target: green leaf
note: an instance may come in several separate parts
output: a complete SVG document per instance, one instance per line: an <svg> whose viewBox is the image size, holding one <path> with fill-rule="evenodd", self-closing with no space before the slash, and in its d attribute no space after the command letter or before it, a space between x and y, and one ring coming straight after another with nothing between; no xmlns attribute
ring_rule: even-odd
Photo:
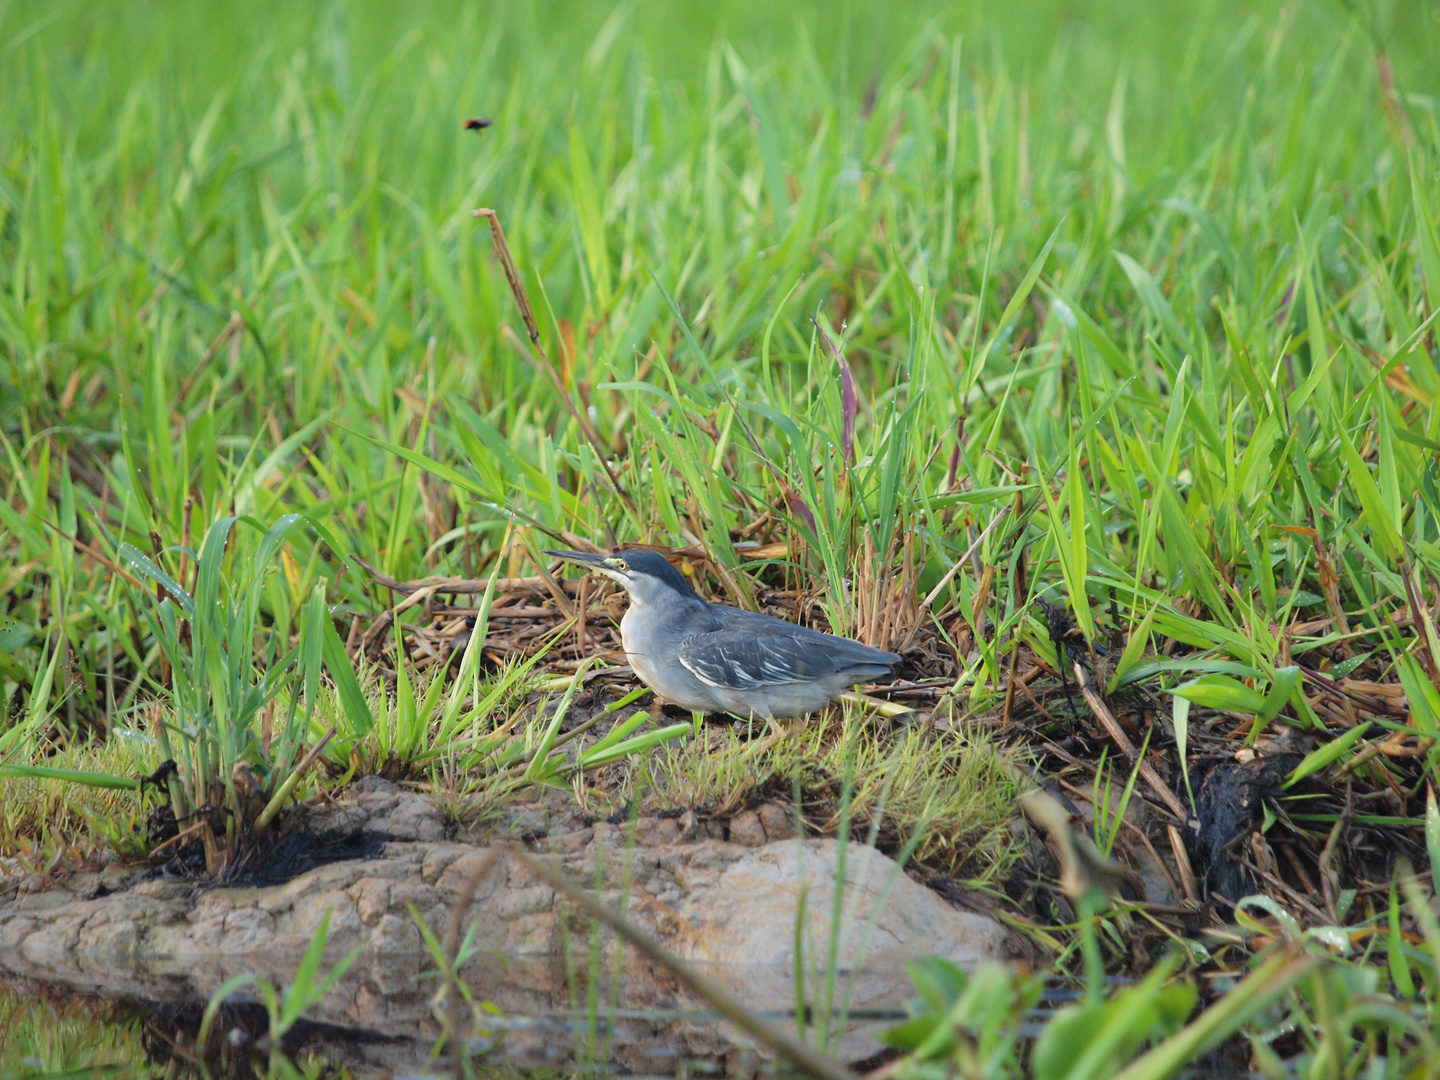
<svg viewBox="0 0 1440 1080"><path fill-rule="evenodd" d="M969 981L969 976L951 961L935 956L922 956L905 962L905 969L915 991L928 1008L937 1013L945 1013L965 989Z"/></svg>
<svg viewBox="0 0 1440 1080"><path fill-rule="evenodd" d="M1031 1069L1034 1080L1063 1080L1074 1075L1076 1061L1093 1039L1106 1008L1102 1002L1067 1006L1057 1011L1047 1023L1035 1043L1031 1053Z"/></svg>
<svg viewBox="0 0 1440 1080"><path fill-rule="evenodd" d="M194 613L194 603L190 595L182 586L166 573L149 557L145 555L132 545L126 543L121 545L119 552L121 562L129 566L137 575L147 578L163 587L189 616Z"/></svg>
<svg viewBox="0 0 1440 1080"><path fill-rule="evenodd" d="M1392 875L1388 909L1387 960L1391 978L1400 996L1409 1002L1415 999L1416 988L1404 950L1404 938L1401 930L1397 883Z"/></svg>
<svg viewBox="0 0 1440 1080"><path fill-rule="evenodd" d="M1138 626L1131 632L1106 689L1106 694L1113 694L1131 670L1144 654L1151 637L1151 633L1159 603L1157 602L1147 613Z"/></svg>
<svg viewBox="0 0 1440 1080"><path fill-rule="evenodd" d="M344 643L335 628L333 620L327 612L323 621L325 666L336 685L344 712L354 734L360 736L368 734L373 728L373 716L362 692L352 663L345 649Z"/></svg>
<svg viewBox="0 0 1440 1080"><path fill-rule="evenodd" d="M1288 788L1339 759L1353 746L1364 737L1372 722L1367 722L1345 732L1340 736L1314 750L1301 761L1283 783L1283 787Z"/></svg>
<svg viewBox="0 0 1440 1080"><path fill-rule="evenodd" d="M559 727L568 711L576 692L582 684L583 677L589 666L589 662L582 662L568 683L565 691L553 714L551 721L547 726L524 774L526 780L541 782L555 771L556 764L548 759L559 732Z"/></svg>
<svg viewBox="0 0 1440 1080"><path fill-rule="evenodd" d="M1060 560L1062 575L1071 607L1077 624L1088 639L1094 639L1094 624L1086 590L1087 550L1084 534L1085 526L1084 504L1080 492L1084 477L1078 466L1075 447L1072 442L1068 475L1059 498L1053 497L1047 484L1041 484L1041 491L1046 503L1050 535ZM1062 522L1062 501L1069 511L1068 528Z"/></svg>
<svg viewBox="0 0 1440 1080"><path fill-rule="evenodd" d="M940 1017L928 1013L887 1029L880 1035L880 1041L888 1046L909 1052L915 1050L929 1042L941 1022Z"/></svg>
<svg viewBox="0 0 1440 1080"><path fill-rule="evenodd" d="M648 712L638 711L628 718L615 724L606 735L589 748L589 752L601 751L609 748L624 740L629 736L648 719Z"/></svg>
<svg viewBox="0 0 1440 1080"><path fill-rule="evenodd" d="M1019 285L1011 295L1001 316L978 355L973 358L966 371L963 392L964 399L968 399L971 392L983 374L989 356L997 342L1027 301L1041 273L1060 232L1061 226L1056 226L1027 270Z"/></svg>
<svg viewBox="0 0 1440 1080"><path fill-rule="evenodd" d="M1275 717L1286 704L1290 702L1300 683L1301 670L1297 665L1276 667L1271 687L1256 715L1248 741L1253 742Z"/></svg>
<svg viewBox="0 0 1440 1080"><path fill-rule="evenodd" d="M611 304L610 257L606 244L603 214L594 175L581 131L572 124L569 134L573 202L590 280L595 288L598 311L608 313Z"/></svg>
<svg viewBox="0 0 1440 1080"><path fill-rule="evenodd" d="M1264 697L1238 680L1225 675L1208 675L1176 687L1171 693L1202 706L1235 713L1258 714L1265 705Z"/></svg>
<svg viewBox="0 0 1440 1080"><path fill-rule="evenodd" d="M372 437L356 430L341 425L337 425L365 440L394 454L406 461L421 468L442 480L462 490L486 499L491 498L491 493L474 479L447 465L410 449L400 444Z"/></svg>
<svg viewBox="0 0 1440 1080"><path fill-rule="evenodd" d="M1404 550L1398 529L1399 523L1391 518L1387 512L1379 489L1369 469L1342 428L1337 427L1335 431L1352 489L1360 503L1364 514L1370 525L1375 544L1383 556L1392 561L1398 561Z"/></svg>
<svg viewBox="0 0 1440 1080"><path fill-rule="evenodd" d="M306 703L305 716L306 722L312 714L319 695L325 650L325 636L324 627L329 618L324 582L320 582L314 587L310 600L301 611L300 648L300 664Z"/></svg>
<svg viewBox="0 0 1440 1080"><path fill-rule="evenodd" d="M688 723L678 723L619 742L599 752L594 748L581 755L580 762L582 768L594 768L620 760L630 755L643 753L669 740L691 733L694 727Z"/></svg>
<svg viewBox="0 0 1440 1080"><path fill-rule="evenodd" d="M1227 674L1250 678L1260 678L1263 673L1250 665L1228 660L1184 657L1172 660L1158 660L1137 664L1122 681L1121 685L1144 681L1167 672L1191 672Z"/></svg>
<svg viewBox="0 0 1440 1080"><path fill-rule="evenodd" d="M1322 963L1317 957L1296 958L1286 952L1273 956L1251 972L1237 987L1225 994L1185 1028L1161 1042L1114 1076L1111 1080L1166 1080L1177 1075L1183 1066L1197 1059L1256 1017Z"/></svg>
<svg viewBox="0 0 1440 1080"><path fill-rule="evenodd" d="M1188 719L1191 703L1189 699L1177 696L1173 702L1172 720L1175 733L1175 741L1182 775L1186 788L1192 813L1197 812L1187 759L1188 739Z"/></svg>
<svg viewBox="0 0 1440 1080"><path fill-rule="evenodd" d="M34 635L28 626L9 619L2 619L0 623L0 651L11 654L15 653L26 646L32 639Z"/></svg>
<svg viewBox="0 0 1440 1080"><path fill-rule="evenodd" d="M1426 300L1432 314L1440 310L1440 240L1425 192L1426 185L1421 180L1421 172L1412 156L1408 165L1414 215L1421 254Z"/></svg>
<svg viewBox="0 0 1440 1080"><path fill-rule="evenodd" d="M218 1011L237 990L249 985L254 985L258 980L254 974L240 974L225 980L211 996L202 1015L202 1019L197 1036L199 1045L205 1045L210 1028Z"/></svg>
<svg viewBox="0 0 1440 1080"><path fill-rule="evenodd" d="M1118 250L1113 253L1141 300L1156 318L1169 336L1186 354L1196 355L1195 347L1154 278L1147 269L1130 256Z"/></svg>
<svg viewBox="0 0 1440 1080"><path fill-rule="evenodd" d="M294 1023L306 1006L309 994L315 982L328 938L329 924L332 908L326 907L303 955L291 985L285 993L281 1019L282 1033Z"/></svg>
<svg viewBox="0 0 1440 1080"><path fill-rule="evenodd" d="M1396 659L1396 667L1410 707L1411 719L1418 730L1429 735L1440 734L1440 694L1418 660L1410 654L1401 652Z"/></svg>
<svg viewBox="0 0 1440 1080"><path fill-rule="evenodd" d="M1440 896L1440 809L1437 805L1436 795L1434 786L1427 786L1425 825L1425 836L1433 883L1436 890L1436 894Z"/></svg>
<svg viewBox="0 0 1440 1080"><path fill-rule="evenodd" d="M93 788L138 790L141 785L139 779L89 771L21 765L0 765L0 778L51 779L74 783Z"/></svg>

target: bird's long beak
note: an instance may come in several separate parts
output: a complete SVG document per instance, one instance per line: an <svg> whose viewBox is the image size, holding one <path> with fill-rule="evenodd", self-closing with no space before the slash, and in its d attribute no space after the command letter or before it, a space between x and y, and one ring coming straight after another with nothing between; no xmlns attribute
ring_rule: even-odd
<svg viewBox="0 0 1440 1080"><path fill-rule="evenodd" d="M589 553L570 550L544 550L543 554L570 562L598 568L604 565L608 557L600 553Z"/></svg>
<svg viewBox="0 0 1440 1080"><path fill-rule="evenodd" d="M624 576L614 564L616 560L612 557L601 553L591 553L568 550L547 550L542 553L547 555L584 566L589 569L606 575L622 581Z"/></svg>

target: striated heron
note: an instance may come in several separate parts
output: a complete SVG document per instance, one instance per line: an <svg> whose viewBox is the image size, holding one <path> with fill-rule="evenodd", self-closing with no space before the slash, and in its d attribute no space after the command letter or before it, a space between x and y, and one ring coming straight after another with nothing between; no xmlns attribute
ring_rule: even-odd
<svg viewBox="0 0 1440 1080"><path fill-rule="evenodd" d="M774 719L815 712L855 685L888 675L901 658L896 654L769 616L705 601L663 555L638 549L605 555L548 549L545 554L578 564L620 582L631 600L620 626L623 646L632 669L655 694L686 709L765 719L778 734Z"/></svg>

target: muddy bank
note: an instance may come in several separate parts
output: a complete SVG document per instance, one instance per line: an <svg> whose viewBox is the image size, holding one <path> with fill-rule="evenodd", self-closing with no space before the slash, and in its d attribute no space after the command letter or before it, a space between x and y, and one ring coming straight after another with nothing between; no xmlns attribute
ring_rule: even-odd
<svg viewBox="0 0 1440 1080"><path fill-rule="evenodd" d="M592 980L600 984L601 1015L612 1009L620 1027L612 1041L615 1063L634 1070L671 1072L678 1057L722 1058L747 1044L725 1025L679 1015L706 1009L674 980L603 931L593 952L594 928L501 848L447 840L443 819L432 802L373 781L313 819L315 829L385 835L378 857L331 863L280 885L206 889L188 881L150 880L92 899L62 891L20 892L0 908L0 971L110 996L181 1005L206 1001L225 980L247 972L277 985L287 984L324 913L330 914L327 966L358 946L361 958L308 1019L385 1039L347 1049L349 1063L361 1068L408 1068L423 1060L439 1032L433 1008L435 962L423 941L417 918L442 940L469 876L489 863L460 919L476 948L460 973L476 997L513 1019L493 1032L507 1060L562 1064L575 1058L573 1039L556 1037ZM725 983L756 1011L787 1014L795 1008L796 923L804 909L800 939L805 969L818 973L828 949L841 850L832 840L768 840L761 814L737 823L740 843L716 838L694 821L666 819L636 831L645 842L627 849L623 824L550 830L532 822L535 849L651 933L678 955ZM906 875L884 854L852 843L845 853L843 905L838 938L842 993L858 1013L895 1010L911 995L900 964L916 954L940 954L966 966L1009 955L1005 930L989 916L958 910ZM850 1022L837 1051L853 1061L873 1055L875 1021ZM783 831L783 817L772 816L771 831Z"/></svg>

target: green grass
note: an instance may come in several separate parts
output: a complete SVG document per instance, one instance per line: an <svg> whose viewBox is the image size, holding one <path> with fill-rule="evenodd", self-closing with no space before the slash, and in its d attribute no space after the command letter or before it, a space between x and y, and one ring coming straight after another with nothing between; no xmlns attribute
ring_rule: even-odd
<svg viewBox="0 0 1440 1080"><path fill-rule="evenodd" d="M1127 625L1167 596L1187 599L1193 619L1161 610L1153 629L1241 662L1268 681L1280 648L1272 624L1324 611L1318 559L1296 528L1316 527L1349 611L1398 595L1405 548L1425 574L1435 567L1435 370L1421 326L1436 302L1435 108L1423 94L1429 16L1386 26L1405 111L1389 125L1365 25L1320 5L1268 19L1216 4L1188 16L1111 16L1073 36L1054 12L1026 40L959 12L904 29L859 6L834 25L798 23L767 44L747 7L688 32L640 7L542 32L540 16L501 8L491 24L359 11L279 24L233 13L204 28L161 8L141 27L11 10L0 242L4 244L6 697L19 712L47 647L64 642L48 702L73 723L103 726L128 716L152 691L157 663L135 590L69 537L115 559L115 542L197 546L208 524L232 509L270 523L289 511L323 520L345 550L394 577L480 573L502 543L509 509L583 537L682 542L692 533L741 585L781 570L747 565L731 534L770 506L841 630L858 618L844 587L860 561L898 571L904 537L922 596L1017 493L1027 514L988 533L978 563L997 568L988 625L1014 629L1021 541L1031 544L1029 585L1067 593L1083 623L1112 594ZM566 388L593 415L625 494L619 497L555 391L517 343L521 327L472 206L498 209ZM260 605L276 640L287 641L320 579L340 612L374 610L382 595L313 538L295 536ZM843 460L839 378L808 326L810 313L841 325L859 396L852 467ZM933 602L969 613L977 581L967 568ZM385 447L388 442L452 466L465 483L448 484ZM997 683L996 634L979 634L981 696ZM816 534L781 502L777 476L807 505ZM473 111L495 115L496 128L471 137L456 122Z"/></svg>
<svg viewBox="0 0 1440 1080"><path fill-rule="evenodd" d="M1284 723L1316 740L1297 776L1351 776L1405 804L1375 820L1419 820L1440 751L1440 641L1433 624L1440 568L1440 382L1434 321L1440 311L1440 24L1433 4L1146 4L799 8L787 19L754 2L688 7L637 2L610 7L331 4L296 13L243 4L201 14L166 5L111 10L19 3L0 9L0 709L0 769L65 768L133 777L166 755L118 732L175 735L182 808L217 784L237 811L236 764L254 766L268 793L332 724L332 770L375 769L394 751L436 785L495 795L494 778L569 783L550 755L555 700L489 745L530 685L511 667L472 674L470 701L387 656L401 682L381 709L378 678L335 650L352 625L395 603L365 568L399 579L529 575L547 535L703 549L710 594L748 605L763 588L807 589L830 627L894 648L951 681L954 722L866 737L866 762L905 761L885 800L901 834L940 819L952 837L985 837L991 874L1010 850L996 831L1014 788L966 717L999 713L1016 649L1055 659L1032 600L1064 601L1087 636L1114 644L1111 685L1154 693L1182 761L1199 724L1227 715L1247 742ZM670 741L644 726L606 794L721 806L743 797L742 747ZM803 759L836 784L855 721L839 714L770 756L751 778L785 781ZM498 212L559 386L533 357L479 206ZM51 845L29 804L57 781L7 779L0 844ZM1318 677L1402 686L1409 716L1342 702ZM304 516L270 551L262 538L287 514ZM471 752L457 781L446 753L458 740ZM203 610L188 624L168 577ZM1374 752L1403 735L1418 757ZM231 515L234 541L201 551ZM460 122L481 113L496 125L472 136ZM422 623L416 606L400 616L402 639ZM110 791L83 796L111 808L131 796ZM882 797L858 785L857 818Z"/></svg>
<svg viewBox="0 0 1440 1080"><path fill-rule="evenodd" d="M140 1067L146 1056L141 1018L124 1016L124 1009L53 993L39 986L0 984L0 1031L5 1037L0 1042L0 1069L6 1077L22 1078L73 1075L144 1079L161 1074L160 1070Z"/></svg>
<svg viewBox="0 0 1440 1080"><path fill-rule="evenodd" d="M681 807L701 807L723 817L739 811L763 787L780 804L793 804L795 783L802 792L800 812L813 827L833 836L839 829L846 776L851 778L848 814L894 851L909 850L914 861L981 886L1004 874L1015 858L1014 841L1007 828L1014 809L1015 782L996 756L994 743L978 734L960 734L941 740L913 725L894 732L875 725L873 718L848 707L838 723L806 725L759 762L752 744L742 737L743 727L712 731L706 739L678 742L648 757L645 770L635 770L607 796L621 807L636 799L643 811L663 811ZM610 811L610 804L591 812Z"/></svg>

